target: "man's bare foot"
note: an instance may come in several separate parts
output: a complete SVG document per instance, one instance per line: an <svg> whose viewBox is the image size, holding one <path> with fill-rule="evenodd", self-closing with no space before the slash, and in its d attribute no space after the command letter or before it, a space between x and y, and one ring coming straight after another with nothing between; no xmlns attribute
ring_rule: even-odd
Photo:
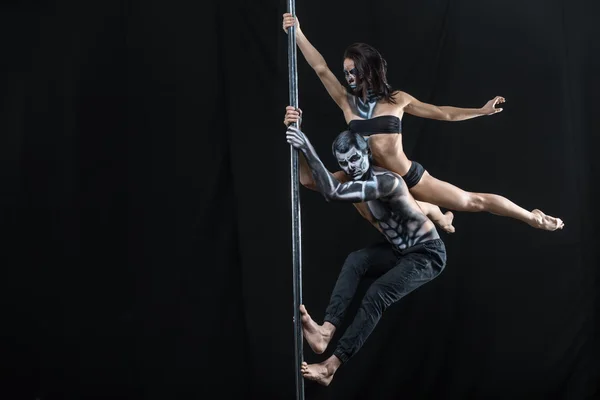
<svg viewBox="0 0 600 400"><path fill-rule="evenodd" d="M321 363L317 364L312 364L308 365L306 362L302 362L301 368L301 372L304 378L315 381L320 384L324 386L328 386L331 382L336 371L339 368L340 362L334 355L327 360Z"/></svg>
<svg viewBox="0 0 600 400"><path fill-rule="evenodd" d="M453 213L449 211L447 211L442 218L441 218L436 221L435 221L441 229L448 233L454 233L456 228L452 225L454 217Z"/></svg>
<svg viewBox="0 0 600 400"><path fill-rule="evenodd" d="M332 332L329 330L318 324L311 318L303 304L301 304L300 307L301 319L303 327L303 334L308 343L313 351L318 354L322 354L325 351L332 336Z"/></svg>
<svg viewBox="0 0 600 400"><path fill-rule="evenodd" d="M550 231L554 231L559 229L563 229L564 223L561 219L549 216L545 214L539 209L535 209L531 212L534 217L530 224L533 227Z"/></svg>

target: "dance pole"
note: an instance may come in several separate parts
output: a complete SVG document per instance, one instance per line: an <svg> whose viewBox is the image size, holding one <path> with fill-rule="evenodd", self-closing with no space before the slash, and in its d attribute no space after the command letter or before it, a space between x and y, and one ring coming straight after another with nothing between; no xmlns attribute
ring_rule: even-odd
<svg viewBox="0 0 600 400"><path fill-rule="evenodd" d="M299 172L298 151L294 147L290 145L291 161L291 199L292 221L292 246L293 278L294 312L294 329L296 388L296 400L304 400L304 380L300 369L300 365L303 360L303 340L301 320L299 311L299 307L302 302L302 274L301 251L301 228L300 223L301 219L300 210L299 183ZM297 77L296 38L295 25L288 29L288 59L289 81L289 104L297 109L298 105ZM295 0L288 0L288 12L295 16Z"/></svg>

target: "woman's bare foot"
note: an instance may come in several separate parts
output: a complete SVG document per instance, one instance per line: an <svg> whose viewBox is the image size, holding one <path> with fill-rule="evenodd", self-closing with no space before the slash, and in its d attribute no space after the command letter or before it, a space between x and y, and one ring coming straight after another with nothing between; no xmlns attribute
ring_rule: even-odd
<svg viewBox="0 0 600 400"><path fill-rule="evenodd" d="M313 351L318 354L322 354L326 349L330 341L333 334L332 329L327 329L315 322L308 313L304 305L300 305L301 320L303 325L303 334L308 343Z"/></svg>
<svg viewBox="0 0 600 400"><path fill-rule="evenodd" d="M454 218L454 214L448 210L446 213L442 213L439 206L429 203L417 200L415 200L423 213L436 225L445 232L450 233L454 233L455 229L452 223Z"/></svg>
<svg viewBox="0 0 600 400"><path fill-rule="evenodd" d="M301 368L301 372L304 378L315 381L320 384L324 386L328 386L331 382L336 371L342 363L336 356L332 356L324 362L317 364L312 364L308 365L306 362L302 362Z"/></svg>
<svg viewBox="0 0 600 400"><path fill-rule="evenodd" d="M559 229L563 229L564 223L561 219L549 216L545 214L539 209L534 209L531 213L533 214L533 218L530 224L533 227L550 231L554 231Z"/></svg>
<svg viewBox="0 0 600 400"><path fill-rule="evenodd" d="M434 222L443 230L448 233L454 233L455 229L453 225L452 226L454 216L452 212L448 211L447 211L442 218L441 218Z"/></svg>

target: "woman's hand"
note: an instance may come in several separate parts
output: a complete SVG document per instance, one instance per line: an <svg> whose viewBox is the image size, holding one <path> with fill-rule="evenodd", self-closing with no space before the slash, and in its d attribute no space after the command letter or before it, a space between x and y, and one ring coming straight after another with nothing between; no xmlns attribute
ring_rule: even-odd
<svg viewBox="0 0 600 400"><path fill-rule="evenodd" d="M505 102L504 98L500 96L496 96L495 98L487 102L482 108L482 112L486 115L490 115L503 111L503 109L501 108L496 108L496 104L501 104Z"/></svg>
<svg viewBox="0 0 600 400"><path fill-rule="evenodd" d="M302 112L299 108L295 108L291 106L287 106L286 109L286 113L284 119L284 123L287 127L288 126L292 123L296 122L296 126L299 126L301 122L302 118Z"/></svg>
<svg viewBox="0 0 600 400"><path fill-rule="evenodd" d="M296 32L300 31L300 25L299 20L290 13L287 13L283 14L283 22L282 26L285 33L288 33L288 28L292 26L296 26Z"/></svg>

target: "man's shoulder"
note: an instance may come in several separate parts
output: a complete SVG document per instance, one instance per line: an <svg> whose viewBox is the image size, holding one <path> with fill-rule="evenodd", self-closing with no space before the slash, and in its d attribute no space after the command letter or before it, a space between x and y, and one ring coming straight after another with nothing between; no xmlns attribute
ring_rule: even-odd
<svg viewBox="0 0 600 400"><path fill-rule="evenodd" d="M379 184L389 186L399 190L403 190L406 186L404 181L402 177L398 174L392 171L382 168L374 169L374 176L377 180Z"/></svg>
<svg viewBox="0 0 600 400"><path fill-rule="evenodd" d="M379 167L375 167L373 170L376 177L387 177L395 179L398 179L402 180L402 177L396 173L387 169Z"/></svg>

